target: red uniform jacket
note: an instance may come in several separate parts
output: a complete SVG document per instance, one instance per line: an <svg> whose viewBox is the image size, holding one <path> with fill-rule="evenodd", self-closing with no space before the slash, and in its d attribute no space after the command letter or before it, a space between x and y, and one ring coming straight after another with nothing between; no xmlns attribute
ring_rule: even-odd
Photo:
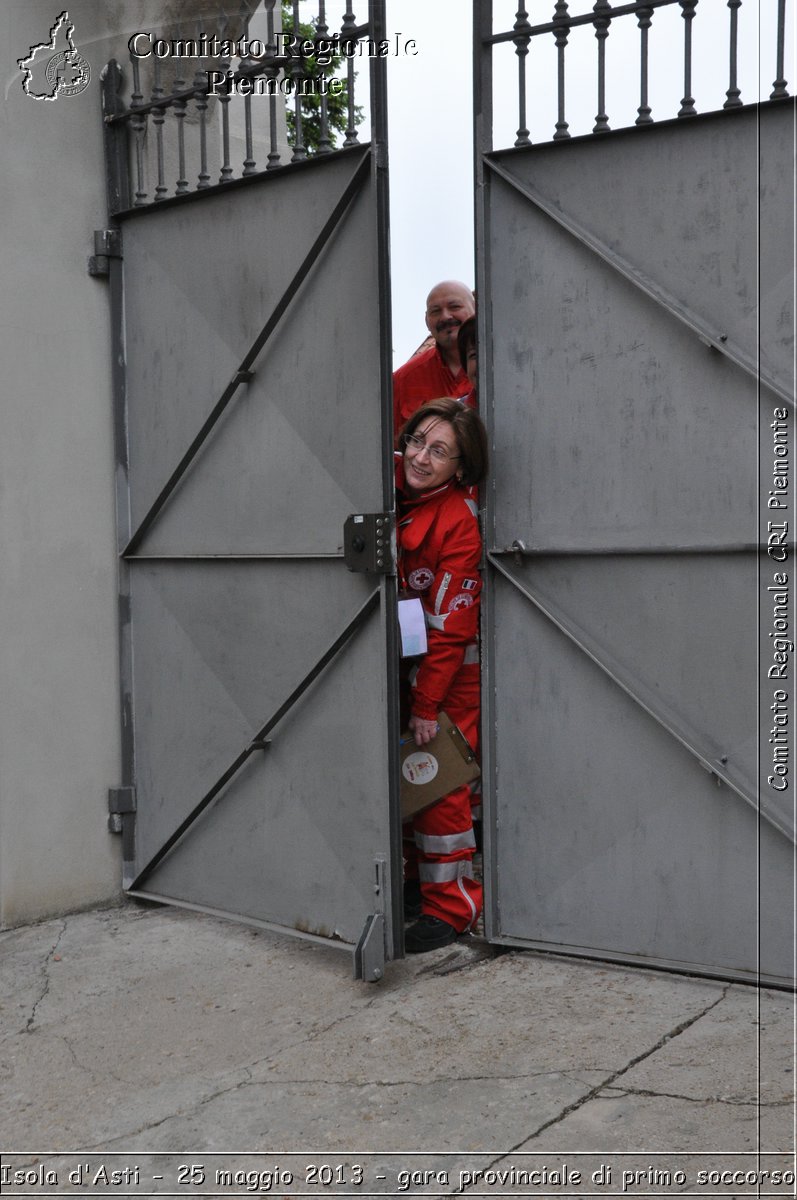
<svg viewBox="0 0 797 1200"><path fill-rule="evenodd" d="M453 684L462 681L462 674L475 673L475 703L478 704L478 648L481 542L475 502L467 490L453 480L417 499L410 499L400 492L403 477L399 463L397 484L399 489L399 516L398 533L400 585L407 595L421 597L426 619L428 650L421 660L412 690L412 714L427 720L436 719Z"/></svg>
<svg viewBox="0 0 797 1200"><path fill-rule="evenodd" d="M445 397L459 398L468 396L471 391L471 385L465 372L460 369L456 374L452 373L443 360L436 345L413 356L393 374L394 431L395 435L415 411L429 401ZM474 399L469 404L474 405Z"/></svg>

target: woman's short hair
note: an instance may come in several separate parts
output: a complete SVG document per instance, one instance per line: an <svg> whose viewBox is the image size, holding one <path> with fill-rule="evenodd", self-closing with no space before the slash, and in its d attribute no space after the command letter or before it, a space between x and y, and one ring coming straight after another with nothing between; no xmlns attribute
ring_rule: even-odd
<svg viewBox="0 0 797 1200"><path fill-rule="evenodd" d="M467 371L467 361L470 350L476 348L477 338L477 327L476 316L469 318L463 322L458 331L457 336L458 353L461 365L463 370Z"/></svg>
<svg viewBox="0 0 797 1200"><path fill-rule="evenodd" d="M460 456L459 472L463 485L476 485L486 476L488 469L488 444L486 431L483 422L475 410L464 405L461 400L450 398L441 398L427 403L414 412L400 432L399 443L403 450L405 435L412 434L427 417L436 417L449 423L453 428Z"/></svg>

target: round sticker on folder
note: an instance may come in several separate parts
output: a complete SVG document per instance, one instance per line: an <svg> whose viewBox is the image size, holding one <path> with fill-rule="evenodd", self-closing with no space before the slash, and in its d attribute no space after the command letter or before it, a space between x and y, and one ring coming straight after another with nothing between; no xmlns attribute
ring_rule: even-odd
<svg viewBox="0 0 797 1200"><path fill-rule="evenodd" d="M422 786L431 782L436 776L438 772L438 760L427 751L420 751L409 754L402 763L402 772L404 777L409 783Z"/></svg>

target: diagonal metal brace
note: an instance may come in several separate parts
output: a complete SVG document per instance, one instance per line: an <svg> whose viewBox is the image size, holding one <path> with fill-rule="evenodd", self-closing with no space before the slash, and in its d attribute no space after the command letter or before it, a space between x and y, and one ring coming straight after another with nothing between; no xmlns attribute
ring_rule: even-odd
<svg viewBox="0 0 797 1200"><path fill-rule="evenodd" d="M755 380L761 383L790 408L794 408L795 400L790 389L769 372L762 370L758 362L724 335L711 328L697 315L629 263L579 223L487 155L484 161L491 171L583 245L697 336L704 344L721 353Z"/></svg>
<svg viewBox="0 0 797 1200"><path fill-rule="evenodd" d="M617 664L609 664L606 653L590 645L584 632L557 612L548 600L544 601L527 586L522 585L499 560L494 551L487 554L490 563L510 584L602 671L633 701L688 751L707 772L726 785L758 812L771 825L791 841L795 842L795 829L788 819L761 797L760 802L752 791L730 773L726 764L727 760L713 758L698 748L698 737L683 728L650 699L643 695L641 688L633 686L621 677Z"/></svg>
<svg viewBox="0 0 797 1200"><path fill-rule="evenodd" d="M255 752L269 749L268 735L290 710L379 605L380 593L378 587L371 594L342 632L265 724L258 731L217 781L195 806L128 886L127 891L135 891L165 858Z"/></svg>
<svg viewBox="0 0 797 1200"><path fill-rule="evenodd" d="M253 365L324 249L348 208L368 177L371 151L367 151L360 160L350 180L311 248L216 404L122 552L122 557L129 557L133 555L220 419L239 387L251 380Z"/></svg>

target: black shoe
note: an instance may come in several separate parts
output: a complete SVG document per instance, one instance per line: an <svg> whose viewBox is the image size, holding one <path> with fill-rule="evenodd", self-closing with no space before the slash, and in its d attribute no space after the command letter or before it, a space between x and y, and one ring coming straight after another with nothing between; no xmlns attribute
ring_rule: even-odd
<svg viewBox="0 0 797 1200"><path fill-rule="evenodd" d="M405 949L408 954L425 952L444 947L454 942L458 935L457 930L445 921L430 915L423 915L405 932Z"/></svg>
<svg viewBox="0 0 797 1200"><path fill-rule="evenodd" d="M408 923L416 920L420 917L422 901L421 896L421 889L420 880L404 880L403 901L403 911L404 921Z"/></svg>

